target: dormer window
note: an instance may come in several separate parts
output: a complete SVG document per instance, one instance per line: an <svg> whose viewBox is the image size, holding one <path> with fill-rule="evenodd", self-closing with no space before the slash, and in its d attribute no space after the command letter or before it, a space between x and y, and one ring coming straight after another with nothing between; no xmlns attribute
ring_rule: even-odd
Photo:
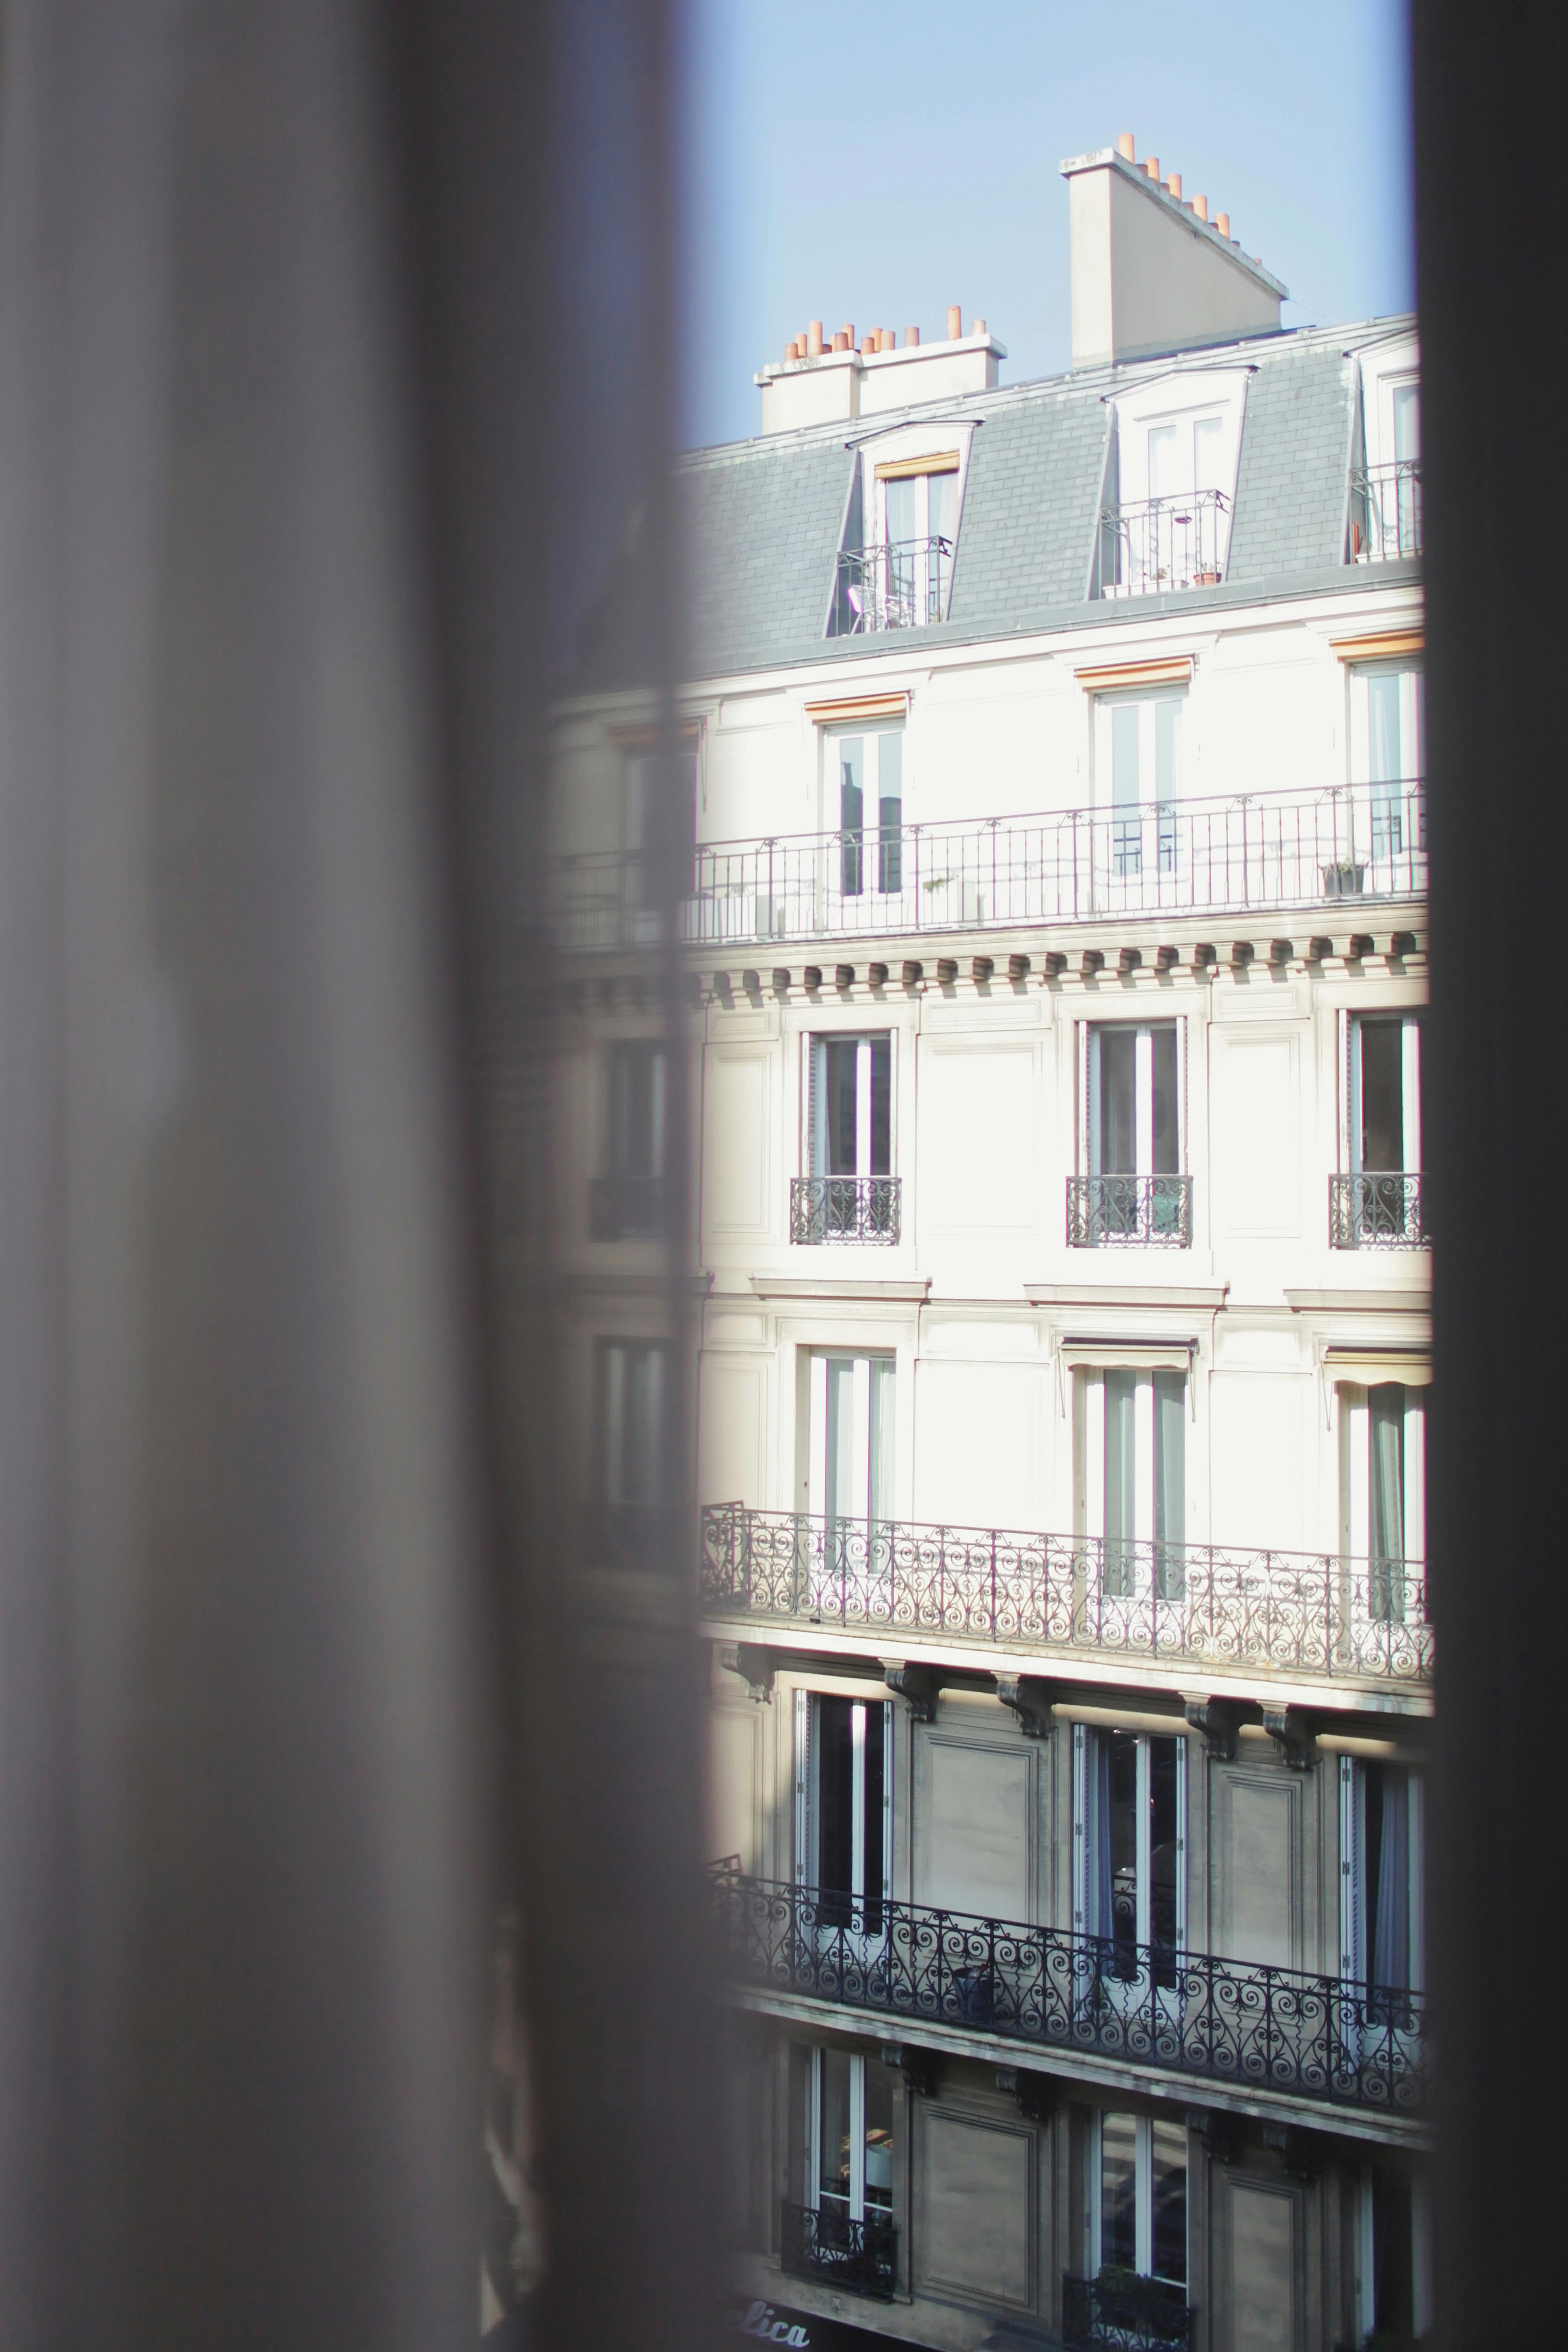
<svg viewBox="0 0 1568 2352"><path fill-rule="evenodd" d="M851 635L934 625L946 618L955 561L969 428L964 428L955 447L953 426L909 428L883 436L859 451L838 564L828 635Z"/></svg>
<svg viewBox="0 0 1568 2352"><path fill-rule="evenodd" d="M1096 560L1095 593L1103 596L1145 595L1216 584L1223 578L1228 556L1247 371L1189 372L1161 378L1112 402L1113 422Z"/></svg>
<svg viewBox="0 0 1568 2352"><path fill-rule="evenodd" d="M1348 554L1353 562L1375 562L1420 554L1422 539L1419 355L1415 338L1406 336L1364 355L1362 365L1362 429L1364 463L1352 471Z"/></svg>

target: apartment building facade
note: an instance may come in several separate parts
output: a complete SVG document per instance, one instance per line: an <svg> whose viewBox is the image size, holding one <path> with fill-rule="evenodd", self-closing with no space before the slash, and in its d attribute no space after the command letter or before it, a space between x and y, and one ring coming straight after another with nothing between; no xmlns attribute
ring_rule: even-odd
<svg viewBox="0 0 1568 2352"><path fill-rule="evenodd" d="M1416 2338L1427 2325L1421 1804L1434 1665L1421 1564L1430 1258L1420 1179L1420 1044L1426 968L1418 354L1412 320L1281 331L1279 282L1126 141L1069 163L1075 367L1063 378L1008 388L984 320L934 342L809 329L765 374L759 438L684 461L693 673L682 698L696 844L683 923L698 1187L692 1281L699 1330L694 1568L711 1664L714 1892L730 1983L730 2149L738 2326L797 2346L869 2333L945 2352L1028 2343L1313 2352ZM561 939L579 1011L562 1076L561 1229L571 1233L590 1457L572 1465L606 1574L634 1578L638 1530L669 1507L667 1329L655 1242L672 1090L646 982L647 697L619 671L612 598L559 725Z"/></svg>

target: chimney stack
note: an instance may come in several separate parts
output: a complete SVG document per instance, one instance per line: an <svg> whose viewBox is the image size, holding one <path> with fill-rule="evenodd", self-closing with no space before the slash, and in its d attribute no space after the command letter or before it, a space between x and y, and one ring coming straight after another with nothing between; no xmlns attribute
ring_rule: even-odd
<svg viewBox="0 0 1568 2352"><path fill-rule="evenodd" d="M782 362L765 366L755 378L762 392L762 431L766 433L819 425L953 399L996 387L1006 348L990 336L985 319L975 319L967 336L958 305L948 308L946 339L923 343L918 326L906 328L901 348L897 331L890 327L866 328L857 351L854 327L848 322L825 339L821 320L787 341Z"/></svg>
<svg viewBox="0 0 1568 2352"><path fill-rule="evenodd" d="M1288 290L1261 263L1243 256L1231 239L1228 214L1210 221L1206 195L1184 204L1179 172L1161 183L1156 157L1138 165L1130 134L1122 134L1115 145L1066 160L1061 165L1070 191L1072 361L1075 369L1163 355L1280 331L1280 307Z"/></svg>

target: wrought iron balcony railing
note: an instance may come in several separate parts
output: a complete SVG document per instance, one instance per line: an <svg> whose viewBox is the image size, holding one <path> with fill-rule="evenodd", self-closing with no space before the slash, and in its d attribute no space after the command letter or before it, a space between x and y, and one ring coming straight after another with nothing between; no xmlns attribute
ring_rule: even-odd
<svg viewBox="0 0 1568 2352"><path fill-rule="evenodd" d="M1287 2095L1406 2117L1421 2114L1428 2093L1421 1994L1270 1966L881 1899L873 1903L724 1871L712 1877L731 1980L788 1998L809 1998L940 2029L977 2029L1010 2042L1145 2065L1260 2095Z"/></svg>
<svg viewBox="0 0 1568 2352"><path fill-rule="evenodd" d="M1374 1171L1330 1175L1330 1244L1336 1249L1385 1248L1416 1248L1429 1245L1430 1237L1425 1223L1421 1173L1414 1171Z"/></svg>
<svg viewBox="0 0 1568 2352"><path fill-rule="evenodd" d="M831 635L839 635L914 628L940 623L945 617L953 569L954 541L944 536L930 537L846 549L839 556Z"/></svg>
<svg viewBox="0 0 1568 2352"><path fill-rule="evenodd" d="M1186 1174L1117 1174L1067 1179L1067 1239L1071 1247L1140 1246L1186 1249L1192 1246L1192 1178Z"/></svg>
<svg viewBox="0 0 1568 2352"><path fill-rule="evenodd" d="M1352 1684L1418 1685L1431 1679L1434 1649L1421 1561L1182 1545L757 1510L733 1502L702 1510L701 1596L706 1612L717 1615L986 1643L1099 1653L1248 1672L1272 1669Z"/></svg>
<svg viewBox="0 0 1568 2352"><path fill-rule="evenodd" d="M1155 594L1218 583L1222 577L1229 534L1230 503L1222 492L1212 489L1111 506L1101 510L1096 592L1102 597Z"/></svg>
<svg viewBox="0 0 1568 2352"><path fill-rule="evenodd" d="M1093 2280L1063 2274L1062 2339L1068 2352L1187 2352L1192 2341L1194 2314L1182 2290L1162 2280L1106 2270Z"/></svg>
<svg viewBox="0 0 1568 2352"><path fill-rule="evenodd" d="M896 2276L896 2230L890 2217L873 2212L857 2220L833 2202L814 2209L787 2202L782 2207L781 2267L787 2274L814 2279L863 2296L887 2301L894 2296Z"/></svg>
<svg viewBox="0 0 1568 2352"><path fill-rule="evenodd" d="M658 1238L662 1233L664 1210L664 1181L659 1175L601 1175L591 1180L590 1199L591 1239L598 1241Z"/></svg>
<svg viewBox="0 0 1568 2352"><path fill-rule="evenodd" d="M1353 562L1367 562L1422 553L1422 486L1420 460L1404 460L1351 473L1350 550Z"/></svg>
<svg viewBox="0 0 1568 2352"><path fill-rule="evenodd" d="M790 1243L812 1244L843 1243L897 1244L901 1231L901 1179L890 1176L809 1176L790 1180Z"/></svg>
<svg viewBox="0 0 1568 2352"><path fill-rule="evenodd" d="M1160 915L1199 917L1309 909L1344 898L1397 900L1422 896L1427 880L1424 788L1419 779L1294 792L1149 803L1134 810L1078 809L992 819L914 824L701 845L695 850L682 931L688 946L720 948ZM583 950L637 946L650 937L636 860L622 853L590 853L560 860L554 902L564 946Z"/></svg>

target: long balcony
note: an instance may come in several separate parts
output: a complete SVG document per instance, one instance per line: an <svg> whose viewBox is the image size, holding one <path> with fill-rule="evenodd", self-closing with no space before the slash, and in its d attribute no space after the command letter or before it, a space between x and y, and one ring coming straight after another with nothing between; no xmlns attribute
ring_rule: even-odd
<svg viewBox="0 0 1568 2352"><path fill-rule="evenodd" d="M737 949L789 940L820 940L1168 915L1172 920L1421 898L1427 881L1424 783L1417 779L1302 792L1181 799L1118 811L1080 809L990 819L876 826L698 845L681 922L686 945ZM635 946L649 937L642 859L605 851L559 860L555 904L563 945L583 950Z"/></svg>
<svg viewBox="0 0 1568 2352"><path fill-rule="evenodd" d="M1194 2315L1181 2290L1161 2280L1131 2273L1119 2274L1109 2266L1094 2280L1063 2274L1062 2342L1068 2352L1186 2352L1192 2341Z"/></svg>
<svg viewBox="0 0 1568 2352"><path fill-rule="evenodd" d="M1221 491L1212 489L1110 506L1101 509L1097 593L1103 597L1148 595L1218 584L1222 578L1230 527L1230 502Z"/></svg>
<svg viewBox="0 0 1568 2352"><path fill-rule="evenodd" d="M837 582L831 635L841 635L908 629L939 624L945 617L953 569L954 542L946 537L934 536L842 550L838 559Z"/></svg>
<svg viewBox="0 0 1568 2352"><path fill-rule="evenodd" d="M828 1176L797 1177L790 1181L790 1242L796 1244L862 1244L896 1245L901 1236L901 1179L890 1176Z"/></svg>
<svg viewBox="0 0 1568 2352"><path fill-rule="evenodd" d="M1423 527L1421 461L1405 460L1354 471L1351 477L1350 550L1353 561L1364 563L1421 554Z"/></svg>
<svg viewBox="0 0 1568 2352"><path fill-rule="evenodd" d="M1371 1687L1425 1685L1432 1677L1433 1652L1422 1562L1103 1538L757 1510L735 1502L702 1511L701 1602L710 1615L1005 1647L1020 1645L1239 1672L1274 1670Z"/></svg>
<svg viewBox="0 0 1568 2352"><path fill-rule="evenodd" d="M1067 1240L1073 1248L1133 1247L1189 1249L1192 1244L1192 1178L1186 1174L1118 1174L1067 1179Z"/></svg>
<svg viewBox="0 0 1568 2352"><path fill-rule="evenodd" d="M949 2030L967 2028L1031 2047L1136 2064L1255 2095L1296 2097L1401 2117L1419 2116L1428 2096L1422 1995L1417 1992L1129 1941L752 1878L723 1868L713 1878L729 1977L735 1984Z"/></svg>
<svg viewBox="0 0 1568 2352"><path fill-rule="evenodd" d="M1330 1175L1330 1241L1333 1249L1418 1248L1429 1245L1430 1238L1424 1217L1422 1178L1418 1171L1373 1171Z"/></svg>
<svg viewBox="0 0 1568 2352"><path fill-rule="evenodd" d="M781 2267L787 2274L811 2279L872 2299L892 2300L896 2275L896 2231L890 2216L873 2212L858 2219L831 2203L815 2209L786 2202L782 2210Z"/></svg>

